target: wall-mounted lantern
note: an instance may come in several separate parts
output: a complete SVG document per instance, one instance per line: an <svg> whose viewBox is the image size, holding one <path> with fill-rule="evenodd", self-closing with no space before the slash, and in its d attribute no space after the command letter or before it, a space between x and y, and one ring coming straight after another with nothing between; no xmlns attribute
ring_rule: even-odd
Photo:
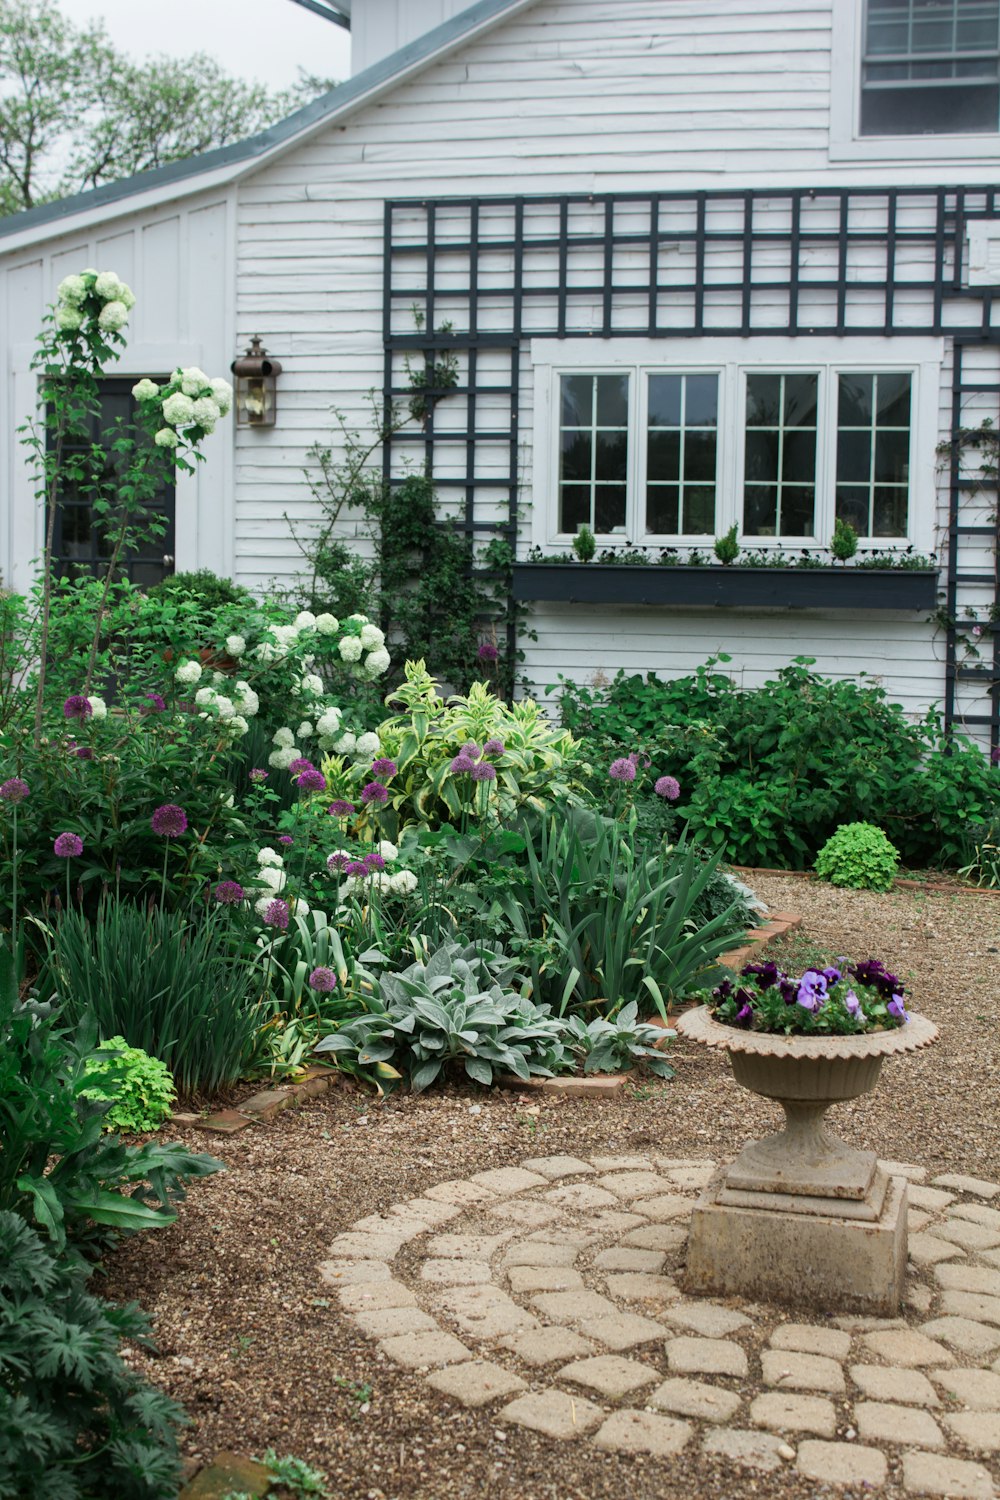
<svg viewBox="0 0 1000 1500"><path fill-rule="evenodd" d="M276 380L282 369L281 363L268 355L256 334L245 354L232 361L231 370L235 377L235 398L237 426L274 426L276 419Z"/></svg>

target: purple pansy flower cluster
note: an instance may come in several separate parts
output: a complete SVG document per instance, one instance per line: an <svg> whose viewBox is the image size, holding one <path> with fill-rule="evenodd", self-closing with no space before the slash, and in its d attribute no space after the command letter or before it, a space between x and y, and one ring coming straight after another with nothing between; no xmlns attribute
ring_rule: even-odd
<svg viewBox="0 0 1000 1500"><path fill-rule="evenodd" d="M870 959L855 963L839 958L836 965L807 969L798 978L781 971L773 960L747 964L740 970L739 981L725 980L712 992L711 1007L715 1019L739 1028L787 1034L848 1034L896 1028L909 1020L903 983L878 960Z"/></svg>

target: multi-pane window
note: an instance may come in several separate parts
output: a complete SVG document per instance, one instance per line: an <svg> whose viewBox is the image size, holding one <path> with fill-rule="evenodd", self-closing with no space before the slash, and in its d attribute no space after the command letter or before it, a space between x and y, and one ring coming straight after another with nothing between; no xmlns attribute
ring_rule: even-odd
<svg viewBox="0 0 1000 1500"><path fill-rule="evenodd" d="M715 528L719 386L718 374L669 373L649 375L646 435L646 486L645 533L685 536L713 534Z"/></svg>
<svg viewBox="0 0 1000 1500"><path fill-rule="evenodd" d="M559 501L560 532L576 533L584 524L597 534L620 532L625 527L628 475L630 383L629 375L581 374L561 377Z"/></svg>
<svg viewBox="0 0 1000 1500"><path fill-rule="evenodd" d="M861 98L861 136L973 133L996 132L1000 126L1000 0L867 0Z"/></svg>
<svg viewBox="0 0 1000 1500"><path fill-rule="evenodd" d="M904 373L840 373L838 380L836 515L852 525L859 535L883 538L906 537L908 525L911 405L911 375Z"/></svg>
<svg viewBox="0 0 1000 1500"><path fill-rule="evenodd" d="M748 374L746 387L743 533L750 537L813 537L816 482L818 375L812 372Z"/></svg>

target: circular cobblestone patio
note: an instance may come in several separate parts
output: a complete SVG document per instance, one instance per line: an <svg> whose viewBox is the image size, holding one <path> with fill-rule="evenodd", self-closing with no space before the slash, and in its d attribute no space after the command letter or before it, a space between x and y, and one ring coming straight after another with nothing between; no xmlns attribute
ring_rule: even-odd
<svg viewBox="0 0 1000 1500"><path fill-rule="evenodd" d="M684 1297L678 1282L692 1207L715 1163L688 1159L557 1155L438 1184L382 1214L362 1219L334 1240L319 1276L337 1290L342 1309L388 1358L491 1423L517 1423L560 1441L588 1441L599 1449L670 1457L695 1448L747 1470L789 1469L823 1484L993 1500L1000 1456L1000 1184L945 1174L926 1184L926 1170L903 1162L884 1165L910 1180L908 1301L899 1319L801 1314L769 1306Z"/></svg>

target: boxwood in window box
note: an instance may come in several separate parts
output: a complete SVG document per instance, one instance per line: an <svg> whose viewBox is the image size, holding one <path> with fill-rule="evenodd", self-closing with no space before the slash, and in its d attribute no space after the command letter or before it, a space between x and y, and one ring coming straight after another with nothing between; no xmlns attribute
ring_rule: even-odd
<svg viewBox="0 0 1000 1500"><path fill-rule="evenodd" d="M666 607L748 607L771 608L932 610L936 603L938 576L937 569L824 567L806 568L741 566L517 563L513 568L513 596L515 600L594 604L633 604Z"/></svg>

